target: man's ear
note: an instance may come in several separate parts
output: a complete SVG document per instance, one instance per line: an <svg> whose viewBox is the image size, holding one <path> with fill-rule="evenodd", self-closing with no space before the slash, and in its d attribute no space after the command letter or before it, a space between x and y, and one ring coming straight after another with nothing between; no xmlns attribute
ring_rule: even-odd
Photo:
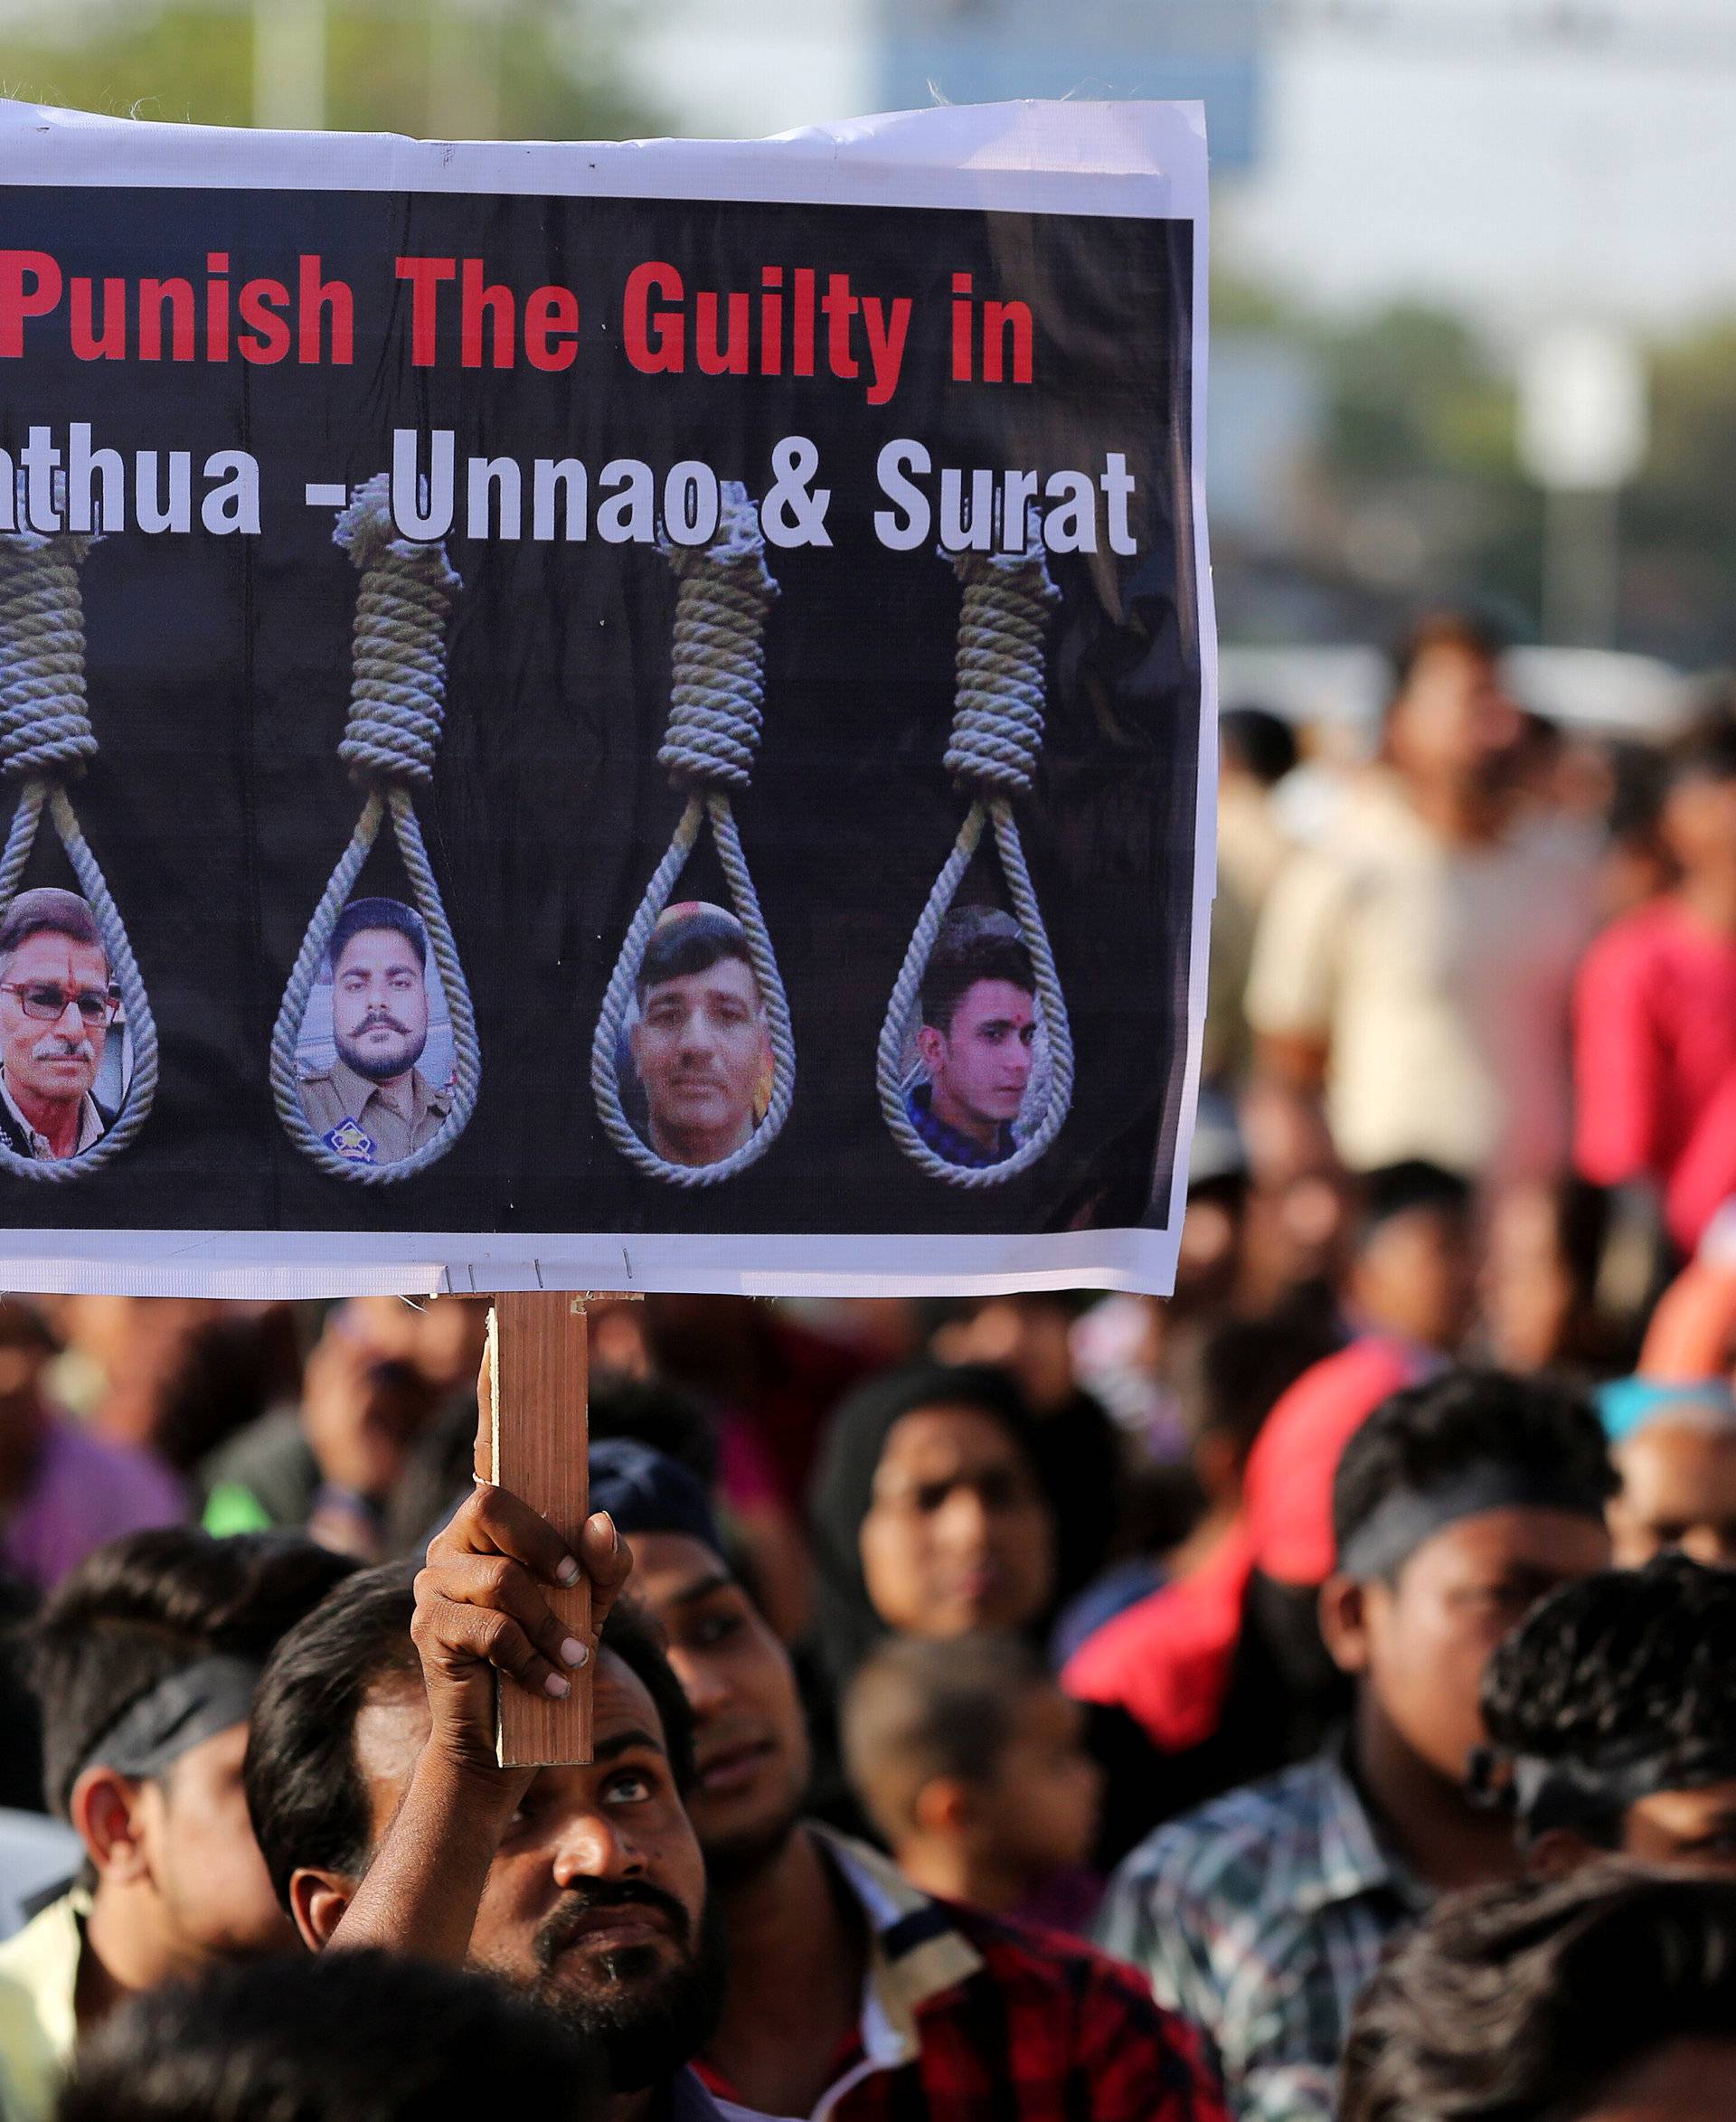
<svg viewBox="0 0 1736 2122"><path fill-rule="evenodd" d="M1565 1878L1594 1860L1609 1857L1609 1850L1599 1847L1576 1828L1557 1825L1543 1832L1526 1845L1524 1853L1526 1876L1537 1880L1556 1880Z"/></svg>
<svg viewBox="0 0 1736 2122"><path fill-rule="evenodd" d="M104 1765L93 1765L81 1772L72 1787L68 1807L70 1821L100 1876L129 1883L147 1875L148 1867L139 1815L145 1786Z"/></svg>
<svg viewBox="0 0 1736 2122"><path fill-rule="evenodd" d="M290 1882L290 1915L302 1941L311 1950L321 1950L329 1943L354 1896L357 1882L339 1872L303 1868L293 1872Z"/></svg>
<svg viewBox="0 0 1736 2122"><path fill-rule="evenodd" d="M1356 1674L1366 1671L1368 1660L1367 1587L1361 1580L1336 1573L1326 1580L1319 1593L1318 1616L1322 1639L1335 1664L1346 1674Z"/></svg>
<svg viewBox="0 0 1736 2122"><path fill-rule="evenodd" d="M918 1054L931 1078L944 1063L947 1047L946 1035L934 1026L923 1025L917 1030L915 1043Z"/></svg>
<svg viewBox="0 0 1736 2122"><path fill-rule="evenodd" d="M924 1785L916 1797L912 1811L917 1831L926 1835L956 1838L969 1825L976 1813L970 1786L957 1777L935 1777Z"/></svg>

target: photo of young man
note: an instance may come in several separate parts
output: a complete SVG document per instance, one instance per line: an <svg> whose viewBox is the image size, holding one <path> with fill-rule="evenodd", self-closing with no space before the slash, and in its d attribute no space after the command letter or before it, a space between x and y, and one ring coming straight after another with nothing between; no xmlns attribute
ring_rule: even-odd
<svg viewBox="0 0 1736 2122"><path fill-rule="evenodd" d="M1017 1147L1014 1128L1032 1072L1035 1035L1035 982L1030 955L1014 917L994 908L978 906L952 910L943 920L922 980L915 1048L926 1077L906 1089L906 1112L919 1136L936 1155L962 1167L979 1168L1005 1162Z"/></svg>
<svg viewBox="0 0 1736 2122"><path fill-rule="evenodd" d="M115 1113L98 1102L93 1092L115 1009L108 961L92 911L83 898L63 889L43 888L20 893L0 924L0 1140L17 1155L47 1161L69 1159L94 1146L114 1122Z"/></svg>
<svg viewBox="0 0 1736 2122"><path fill-rule="evenodd" d="M764 1114L771 1093L772 1057L765 1006L752 966L746 930L731 913L708 902L686 901L666 910L654 930L642 962L637 986L637 1013L628 1033L631 1059L645 1097L649 1146L675 1165L705 1165L720 1162L745 1146Z"/></svg>
<svg viewBox="0 0 1736 2122"><path fill-rule="evenodd" d="M329 1148L360 1164L390 1164L407 1158L432 1140L450 1112L450 1092L429 1082L418 1066L429 1042L428 937L415 910L396 900L378 897L352 901L337 920L326 955L331 988L331 1037L335 1055L328 1065L304 1070L297 1083L303 1114Z"/></svg>

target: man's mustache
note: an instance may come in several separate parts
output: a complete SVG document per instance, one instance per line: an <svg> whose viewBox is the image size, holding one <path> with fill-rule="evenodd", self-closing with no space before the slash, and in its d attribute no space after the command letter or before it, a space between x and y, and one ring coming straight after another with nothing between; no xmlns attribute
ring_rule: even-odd
<svg viewBox="0 0 1736 2122"><path fill-rule="evenodd" d="M355 1036L360 1037L373 1028L387 1028L405 1036L409 1036L409 1027L383 1009L370 1011L357 1028Z"/></svg>
<svg viewBox="0 0 1736 2122"><path fill-rule="evenodd" d="M563 1900L537 1930L533 1948L539 1968L547 1973L561 1954L583 1937L587 1919L600 1910L637 1906L652 1908L666 1917L676 1942L684 1948L691 1941L692 1921L686 1910L675 1898L646 1883L630 1879L613 1881L582 1880L563 1890Z"/></svg>
<svg viewBox="0 0 1736 2122"><path fill-rule="evenodd" d="M82 1037L69 1040L58 1034L50 1033L40 1040L33 1050L33 1058L39 1061L78 1058L94 1064L96 1060L95 1051L90 1040Z"/></svg>

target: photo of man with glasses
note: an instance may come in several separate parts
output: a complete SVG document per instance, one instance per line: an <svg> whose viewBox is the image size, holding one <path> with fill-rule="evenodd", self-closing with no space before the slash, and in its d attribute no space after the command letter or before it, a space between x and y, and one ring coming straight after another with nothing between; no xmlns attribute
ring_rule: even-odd
<svg viewBox="0 0 1736 2122"><path fill-rule="evenodd" d="M92 1146L113 1123L115 1114L99 1104L92 1092L116 1008L108 962L93 914L84 899L64 889L42 888L20 893L0 924L0 1140L18 1155L43 1160L68 1159Z"/></svg>
<svg viewBox="0 0 1736 2122"><path fill-rule="evenodd" d="M429 1040L427 935L416 910L392 898L371 897L349 901L335 924L326 957L331 984L332 1063L300 1074L297 1091L305 1116L329 1147L357 1163L389 1164L403 1160L432 1140L450 1111L451 1093L430 1084L418 1067Z"/></svg>

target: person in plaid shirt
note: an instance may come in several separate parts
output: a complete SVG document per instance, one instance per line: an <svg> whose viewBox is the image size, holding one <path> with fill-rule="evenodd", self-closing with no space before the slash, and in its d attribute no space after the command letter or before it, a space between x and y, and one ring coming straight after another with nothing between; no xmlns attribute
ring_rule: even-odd
<svg viewBox="0 0 1736 2122"><path fill-rule="evenodd" d="M1485 1739L1478 1698L1483 1668L1498 1643L1546 1592L1608 1565L1603 1506L1615 1484L1599 1420L1577 1395L1547 1382L1462 1370L1393 1394L1344 1446L1333 1488L1336 1569L1321 1591L1321 1627L1333 1657L1358 1683L1351 1732L1320 1756L1161 1827L1118 1871L1097 1927L1100 1943L1146 1971L1155 1997L1202 2032L1239 2122L1332 2122L1339 2058L1354 2004L1392 1937L1425 1913L1439 1891L1511 1876L1519 1863L1508 1822L1475 1805L1464 1784L1471 1755Z"/></svg>
<svg viewBox="0 0 1736 2122"><path fill-rule="evenodd" d="M722 1919L731 1973L722 2021L695 2065L721 2108L840 2122L1224 2122L1224 2108L1192 2032L1158 2008L1135 1973L1062 1934L1025 1928L919 1891L878 1852L801 1817L810 1757L791 1661L725 1561L703 1488L683 1466L638 1444L609 1439L591 1451L592 1504L608 1509L634 1552L634 1589L664 1626L670 1657L695 1713L697 1778L689 1801Z"/></svg>

